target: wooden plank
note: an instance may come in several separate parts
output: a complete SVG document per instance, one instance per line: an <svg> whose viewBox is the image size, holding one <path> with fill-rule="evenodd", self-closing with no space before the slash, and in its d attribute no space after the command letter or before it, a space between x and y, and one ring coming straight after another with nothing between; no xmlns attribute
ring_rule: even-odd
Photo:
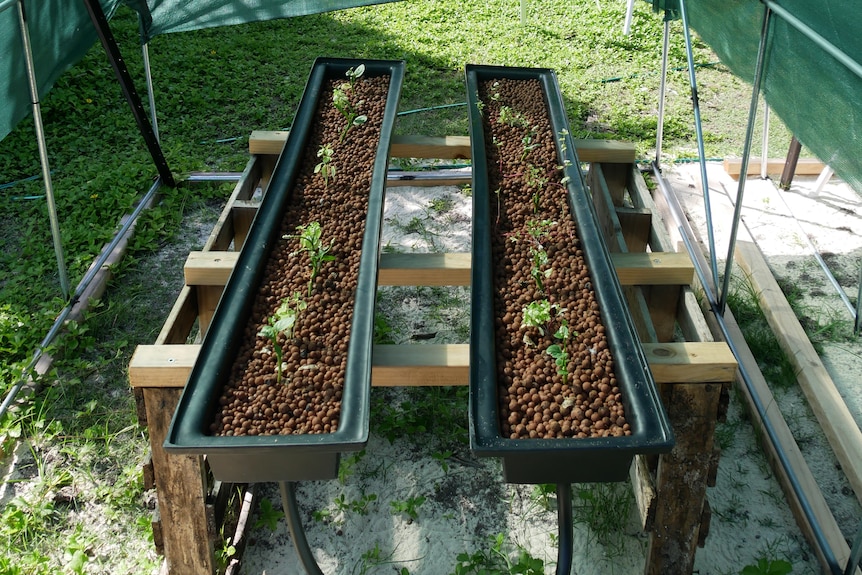
<svg viewBox="0 0 862 575"><path fill-rule="evenodd" d="M800 387L804 393L844 472L859 501L862 502L862 434L851 413L781 290L757 245L750 242L738 242L736 248L736 259L750 280L757 294L765 317L785 353L794 367Z"/></svg>
<svg viewBox="0 0 862 575"><path fill-rule="evenodd" d="M132 388L184 387L189 374L200 351L200 344L178 345L138 345L129 363L129 380Z"/></svg>
<svg viewBox="0 0 862 575"><path fill-rule="evenodd" d="M251 157L248 162L242 174L227 201L203 248L205 251L214 250L226 250L234 239L232 210L234 205L237 201L250 199L258 187L261 174L262 160L256 157Z"/></svg>
<svg viewBox="0 0 862 575"><path fill-rule="evenodd" d="M260 202L255 200L238 200L234 202L232 212L232 221L234 234L233 243L233 250L239 252L243 246L250 229L253 220L257 212Z"/></svg>
<svg viewBox="0 0 862 575"><path fill-rule="evenodd" d="M816 159L798 159L796 166L795 175L801 175L816 176L820 174L826 165ZM724 161L724 168L727 173L734 178L738 179L741 171L741 167L742 162L741 158L726 158ZM767 173L772 174L777 174L782 173L786 162L786 158L767 158ZM759 175L761 172L761 166L762 162L761 158L750 158L748 165L748 175Z"/></svg>
<svg viewBox="0 0 862 575"><path fill-rule="evenodd" d="M615 211L621 227L624 242L628 251L633 252L641 252L646 251L648 243L651 227L652 213L648 210L642 208L620 207L616 207Z"/></svg>
<svg viewBox="0 0 862 575"><path fill-rule="evenodd" d="M471 282L471 253L443 253L409 254L392 253L381 255L378 275L378 285L391 286L469 286Z"/></svg>
<svg viewBox="0 0 862 575"><path fill-rule="evenodd" d="M622 163L607 163L601 162L601 169L609 192L615 207L622 207L624 200L630 171L629 166L634 160L632 162ZM595 163L590 166L590 171L600 164Z"/></svg>
<svg viewBox="0 0 862 575"><path fill-rule="evenodd" d="M690 285L694 278L694 267L688 254L675 252L629 252L611 254L611 259L618 275L621 285L665 285L669 286Z"/></svg>
<svg viewBox="0 0 862 575"><path fill-rule="evenodd" d="M716 420L715 416L721 386L717 384L696 385L679 384L669 386L668 413L677 443L671 452L660 456L657 473L657 495L654 528L650 534L645 571L646 575L691 575L693 568L695 555L699 540Z"/></svg>
<svg viewBox="0 0 862 575"><path fill-rule="evenodd" d="M206 483L203 472L202 456L168 454L162 446L182 389L166 388L144 388L147 409L148 429L159 503L159 516L168 570L171 575L212 575L215 569L212 542L208 535L205 509Z"/></svg>
<svg viewBox="0 0 862 575"><path fill-rule="evenodd" d="M444 286L470 285L471 253L447 253L397 254L381 254L377 284L387 286L407 285ZM689 285L694 278L694 267L687 254L674 252L612 253L611 258L622 285ZM186 284L190 286L225 286L239 256L237 252L190 252L184 268Z"/></svg>
<svg viewBox="0 0 862 575"><path fill-rule="evenodd" d="M196 293L198 304L198 326L202 338L207 332L216 308L223 292L223 286L196 285Z"/></svg>
<svg viewBox="0 0 862 575"><path fill-rule="evenodd" d="M469 159L471 154L469 136L455 136L433 137L417 136L393 136L390 153L392 157L446 159ZM589 140L581 139L574 142L580 162L600 162L630 164L635 161L636 149L632 143L610 140ZM254 155L279 155L283 148L288 131L252 131L249 141L249 152Z"/></svg>
<svg viewBox="0 0 862 575"><path fill-rule="evenodd" d="M737 361L727 345L711 342L678 342L674 343L643 343L643 348L656 381L664 384L675 383L694 383L731 382L736 378Z"/></svg>
<svg viewBox="0 0 862 575"><path fill-rule="evenodd" d="M462 385L466 383L469 364L469 344L403 344L403 345L374 345L372 386L405 385L405 381L426 381L418 385ZM660 383L695 383L733 380L736 363L725 344L708 342L677 342L673 343L644 343L643 347L656 381ZM200 349L198 344L183 345L138 345L129 363L129 380L132 388L163 387L184 387ZM411 372L422 372L430 375L429 379L424 380ZM401 384L388 383L399 377Z"/></svg>
<svg viewBox="0 0 862 575"><path fill-rule="evenodd" d="M421 345L375 345L373 351L372 386L437 386L466 385L469 380L469 344L423 344Z"/></svg>

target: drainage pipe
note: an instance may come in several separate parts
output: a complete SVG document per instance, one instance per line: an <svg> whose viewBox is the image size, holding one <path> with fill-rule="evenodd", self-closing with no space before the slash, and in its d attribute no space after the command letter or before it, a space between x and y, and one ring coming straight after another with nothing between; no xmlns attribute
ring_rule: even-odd
<svg viewBox="0 0 862 575"><path fill-rule="evenodd" d="M296 499L296 483L291 481L279 481L285 517L290 535L301 562L305 570L308 575L323 575L322 571L317 563L309 546L301 520Z"/></svg>

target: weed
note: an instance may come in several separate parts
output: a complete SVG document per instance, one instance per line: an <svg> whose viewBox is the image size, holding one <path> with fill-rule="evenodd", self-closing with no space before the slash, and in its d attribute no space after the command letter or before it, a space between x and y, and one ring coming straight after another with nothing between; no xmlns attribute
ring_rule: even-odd
<svg viewBox="0 0 862 575"><path fill-rule="evenodd" d="M284 516L284 512L274 507L271 501L266 498L262 498L259 507L259 516L254 525L254 529L265 527L272 531L276 531L278 523Z"/></svg>
<svg viewBox="0 0 862 575"><path fill-rule="evenodd" d="M375 502L378 498L376 494L363 494L359 499L353 500L348 500L343 493L336 496L333 502L337 511L343 513L353 513L364 516L368 514L370 505Z"/></svg>
<svg viewBox="0 0 862 575"><path fill-rule="evenodd" d="M366 453L364 449L342 458L338 470L338 480L340 484L345 485L350 477L354 474L359 463L364 457Z"/></svg>
<svg viewBox="0 0 862 575"><path fill-rule="evenodd" d="M230 561L237 551L236 547L232 544L230 536L226 537L224 535L224 526L222 526L219 531L219 535L220 543L217 543L214 549L214 554L217 572L221 574L225 572Z"/></svg>
<svg viewBox="0 0 862 575"><path fill-rule="evenodd" d="M551 509L551 505L552 497L556 496L556 484L536 484L533 488L531 496L540 506L543 510L547 511Z"/></svg>
<svg viewBox="0 0 862 575"><path fill-rule="evenodd" d="M406 515L411 521L415 521L418 517L418 508L425 502L426 498L420 495L420 496L411 497L402 501L391 501L390 504L392 515Z"/></svg>
<svg viewBox="0 0 862 575"><path fill-rule="evenodd" d="M772 560L764 558L760 558L756 564L746 566L740 571L740 575L785 575L792 572L792 564L787 561L778 559Z"/></svg>
<svg viewBox="0 0 862 575"><path fill-rule="evenodd" d="M623 535L628 522L634 498L630 485L613 483L576 484L574 491L575 498L573 508L573 517L576 522L586 525L608 554L621 552L623 544Z"/></svg>
<svg viewBox="0 0 862 575"><path fill-rule="evenodd" d="M534 557L523 547L518 546L514 549L507 543L505 535L501 533L491 538L489 550L478 550L471 553L464 552L457 555L457 561L454 571L449 575L544 575L544 562L540 559Z"/></svg>

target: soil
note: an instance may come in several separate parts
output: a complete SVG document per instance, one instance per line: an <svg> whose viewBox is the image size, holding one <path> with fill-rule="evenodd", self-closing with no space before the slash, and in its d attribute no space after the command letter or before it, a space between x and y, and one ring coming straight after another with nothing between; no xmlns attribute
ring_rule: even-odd
<svg viewBox="0 0 862 575"><path fill-rule="evenodd" d="M252 313L245 328L245 343L240 349L229 380L220 398L221 407L210 430L217 435L256 435L330 433L337 430L346 371L348 343L368 204L367 198L390 81L387 76L362 77L350 89L343 79L325 81L297 178L281 223L280 239L269 256ZM277 345L283 349L283 358L278 358L270 339L260 334L285 303L297 314L293 329L277 332ZM301 239L302 226L319 223L321 249L330 249L315 273L311 252ZM357 113L366 116L367 120L344 133L346 118L332 103L335 90L348 95ZM319 151L323 145L331 145L335 174L322 177Z"/></svg>
<svg viewBox="0 0 862 575"><path fill-rule="evenodd" d="M550 120L541 83L536 79L500 79L479 82L479 98L483 103L483 129L488 157L488 185L496 197L496 218L492 233L492 260L497 263L494 273L498 396L502 435L512 439L622 436L631 434L614 370L613 360L576 226L570 212ZM540 325L531 320L531 310L538 310L543 318Z"/></svg>

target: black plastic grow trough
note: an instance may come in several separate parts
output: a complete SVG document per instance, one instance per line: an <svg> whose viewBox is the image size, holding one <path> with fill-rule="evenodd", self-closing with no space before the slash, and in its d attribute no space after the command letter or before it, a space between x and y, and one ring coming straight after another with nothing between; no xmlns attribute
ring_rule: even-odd
<svg viewBox="0 0 862 575"><path fill-rule="evenodd" d="M556 76L552 70L468 65L466 75L473 168L473 243L470 393L470 438L472 451L479 456L502 458L505 481L513 483L558 483L622 481L626 479L634 454L668 452L673 446L672 432L629 312L597 222L597 216L585 185L573 143L568 133L568 123ZM566 185L570 214L574 217L599 306L632 434L620 437L531 439L512 439L502 435L498 408L493 279L491 249L494 224L481 103L478 90L482 82L502 79L521 80L538 79L542 86L554 134L563 135L556 142L559 165L570 162L565 169L569 180Z"/></svg>
<svg viewBox="0 0 862 575"><path fill-rule="evenodd" d="M367 442L369 430L369 403L373 324L384 189L390 144L404 73L404 62L318 58L314 63L288 138L233 272L225 288L176 411L164 445L170 453L205 454L216 479L232 482L288 481L327 479L336 477L340 452L360 451ZM390 80L383 122L374 163L351 328L339 424L335 432L323 434L236 436L213 436L208 429L214 418L219 396L231 371L268 257L280 234L279 227L297 175L324 81L345 78L345 72L364 63L366 77L389 76Z"/></svg>

